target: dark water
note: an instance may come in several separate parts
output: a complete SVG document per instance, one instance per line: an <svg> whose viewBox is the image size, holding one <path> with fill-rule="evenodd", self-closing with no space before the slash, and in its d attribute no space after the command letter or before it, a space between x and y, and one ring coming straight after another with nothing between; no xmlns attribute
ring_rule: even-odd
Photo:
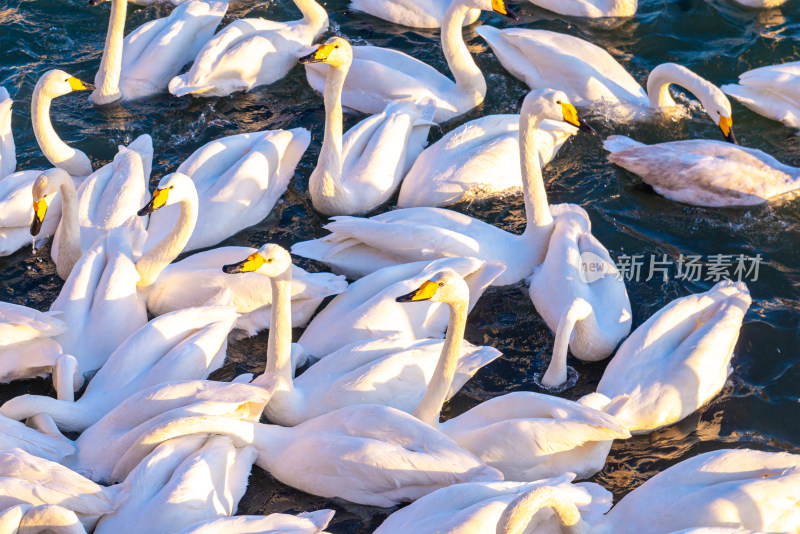
<svg viewBox="0 0 800 534"><path fill-rule="evenodd" d="M656 473L685 458L716 448L743 447L800 452L800 342L798 338L800 263L800 200L784 200L762 207L743 209L703 209L676 204L653 194L638 179L606 164L600 139L581 136L570 141L544 173L551 203L574 202L589 210L595 234L616 257L622 254L667 255L672 262L682 255L746 254L762 256L758 280L748 284L754 299L735 351L734 371L721 395L698 413L667 429L615 444L604 470L594 478L619 498ZM244 94L197 100L164 95L136 103L95 109L83 93L65 96L53 102L53 123L66 141L86 152L97 166L109 162L118 146L145 132L153 136L156 153L151 185L203 144L221 136L270 128L307 127L314 138L285 197L266 220L222 243L257 246L269 241L286 245L323 234L324 218L312 211L306 184L320 149L324 116L321 98L308 87L302 69L297 67L281 82ZM650 69L667 60L681 63L718 84L734 82L740 72L758 66L796 60L800 57L800 1L792 0L780 9L750 11L725 0L643 0L635 19L600 21L563 18L520 1L521 26L567 32L605 47L643 84ZM100 60L108 18L108 4L91 9L85 0L0 0L0 80L15 100L13 123L20 169L44 168L48 165L36 146L29 119L30 96L38 77L50 68L60 68L86 81L92 81ZM496 346L506 355L480 372L448 406L446 416L457 414L485 399L515 390L538 390L533 375L542 371L552 349L552 336L534 310L524 286L520 285L488 290L471 315L466 337L472 342ZM312 497L284 486L256 467L239 513L295 512L333 506L338 511L331 532L370 532L390 512ZM400 49L446 72L437 31L407 30L347 9L347 0L321 1L331 14L331 30L355 41ZM33 256L29 249L0 260L0 298L46 310L61 287L46 249ZM618 132L646 142L691 138L720 138L716 127L694 104L687 118L658 118L627 124L612 124L598 111L585 116L603 136ZM467 41L488 81L489 91L485 104L432 135L432 140L465 121L485 114L514 112L527 87L507 74L483 41L467 28ZM790 130L733 103L735 127L740 143L767 151L786 163L800 166L800 143ZM711 288L712 281L691 282L657 277L645 282L647 263L641 280L627 282L636 326L675 297ZM521 194L501 199L475 202L455 208L513 231L525 226ZM267 333L231 345L228 364L214 376L225 380L242 371L262 371ZM247 15L287 20L299 18L290 0L243 1L232 4L223 24ZM570 361L580 374L578 384L562 394L575 399L594 389L606 364ZM168 7L130 8L128 30L168 13ZM48 392L45 381L30 381L0 388L1 400L27 391ZM484 14L481 22L504 27L508 22L499 16ZM298 258L298 264L316 271L323 267ZM346 127L363 117L348 116Z"/></svg>

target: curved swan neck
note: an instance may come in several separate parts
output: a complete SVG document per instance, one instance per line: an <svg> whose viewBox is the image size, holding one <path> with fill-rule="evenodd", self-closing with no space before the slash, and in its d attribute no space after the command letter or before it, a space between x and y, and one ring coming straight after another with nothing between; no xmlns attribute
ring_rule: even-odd
<svg viewBox="0 0 800 534"><path fill-rule="evenodd" d="M706 104L712 97L711 90L712 84L683 66L670 63L665 63L658 66L651 71L647 81L647 92L651 107L658 108L675 106L676 103L669 92L669 85L675 84L686 89L698 98L707 110Z"/></svg>
<svg viewBox="0 0 800 534"><path fill-rule="evenodd" d="M509 504L497 524L496 534L523 534L537 512L543 508L552 508L562 533L567 534L588 534L588 527L581 517L578 509L572 502L565 500L555 488L548 486L540 486L520 495Z"/></svg>
<svg viewBox="0 0 800 534"><path fill-rule="evenodd" d="M467 300L454 303L449 303L450 315L445 341L435 370L425 394L413 414L424 423L434 427L438 426L441 410L450 389L460 357L468 311Z"/></svg>
<svg viewBox="0 0 800 534"><path fill-rule="evenodd" d="M291 284L292 276L290 267L278 276L271 278L272 299L271 320L268 337L267 358L265 374L276 374L287 384L292 384L293 372L291 360L291 343L292 339L291 322Z"/></svg>
<svg viewBox="0 0 800 534"><path fill-rule="evenodd" d="M542 174L536 139L536 132L542 120L537 116L523 113L520 117L520 158L524 200L527 223L525 233L538 227L546 227L553 224L553 218L550 210Z"/></svg>
<svg viewBox="0 0 800 534"><path fill-rule="evenodd" d="M328 24L328 16L326 10L314 0L294 0L294 3L301 12L303 16L303 21L311 26L318 31L322 31Z"/></svg>
<svg viewBox="0 0 800 534"><path fill-rule="evenodd" d="M310 192L316 208L327 214L330 210L325 207L336 198L342 200L350 196L341 182L342 163L343 123L343 114L341 97L344 84L350 65L339 67L330 67L327 74L324 96L324 102L326 114L324 136L317 167L311 177L309 185Z"/></svg>
<svg viewBox="0 0 800 534"><path fill-rule="evenodd" d="M197 219L197 206L198 202L197 193L193 191L193 195L183 199L179 202L179 213L177 221L174 227L159 243L154 246L136 262L136 269L140 277L137 287L146 287L154 283L163 269L178 257L186 246L194 230Z"/></svg>
<svg viewBox="0 0 800 534"><path fill-rule="evenodd" d="M551 387L557 387L567 381L567 361L569 345L575 325L578 321L586 318L591 311L591 309L586 302L581 299L576 299L564 313L559 322L556 333L553 352L551 361L541 381L544 386Z"/></svg>
<svg viewBox="0 0 800 534"><path fill-rule="evenodd" d="M57 167L67 164L74 158L77 151L66 144L59 136L53 128L50 116L50 106L53 98L44 93L44 88L42 84L37 83L32 96L31 116L35 137L41 150L50 163ZM73 169L65 168L68 173Z"/></svg>
<svg viewBox="0 0 800 534"><path fill-rule="evenodd" d="M0 410L0 414L18 421L22 421L40 414L46 414L50 416L60 430L67 432L74 431L81 432L96 420L90 412L86 410L86 405L79 402L70 402L37 395L22 395L5 402Z"/></svg>
<svg viewBox="0 0 800 534"><path fill-rule="evenodd" d="M441 40L444 54L449 67L455 79L456 85L462 90L475 92L479 100L482 100L486 93L487 88L485 80L481 71L470 54L463 37L463 24L472 9L467 7L462 0L454 0L446 12L441 32Z"/></svg>
<svg viewBox="0 0 800 534"><path fill-rule="evenodd" d="M91 97L96 104L105 104L115 101L121 97L119 86L122 68L124 29L126 20L127 0L111 0L111 10L109 24L101 63L95 78L96 88Z"/></svg>
<svg viewBox="0 0 800 534"><path fill-rule="evenodd" d="M58 261L56 267L57 274L65 281L82 255L82 247L80 237L80 228L77 191L72 178L64 174L60 174L64 177L60 181L59 188L61 195L62 208L61 217L57 230L59 237Z"/></svg>

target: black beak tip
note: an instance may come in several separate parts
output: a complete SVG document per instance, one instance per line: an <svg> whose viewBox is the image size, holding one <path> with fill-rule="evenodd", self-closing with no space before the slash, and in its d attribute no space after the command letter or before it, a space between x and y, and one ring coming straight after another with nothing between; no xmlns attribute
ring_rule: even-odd
<svg viewBox="0 0 800 534"><path fill-rule="evenodd" d="M510 9L506 9L506 13L505 16L515 21L519 21L520 20L518 14L514 11Z"/></svg>
<svg viewBox="0 0 800 534"><path fill-rule="evenodd" d="M92 91L96 89L95 85L94 85L90 83L84 83L85 89L86 90L92 90Z"/></svg>
<svg viewBox="0 0 800 534"><path fill-rule="evenodd" d="M89 0L89 5L92 6L96 6L101 3L102 0Z"/></svg>
<svg viewBox="0 0 800 534"><path fill-rule="evenodd" d="M30 232L32 236L36 236L40 233L42 226L42 221L40 221L38 217L34 216L33 222L32 223L30 227Z"/></svg>
<svg viewBox="0 0 800 534"><path fill-rule="evenodd" d="M240 263L236 263L238 264L233 264L225 265L222 267L222 271L227 274L236 274L241 272L241 268L242 264Z"/></svg>
<svg viewBox="0 0 800 534"><path fill-rule="evenodd" d="M314 56L315 56L316 52L312 52L311 54L304 56L300 57L297 61L301 64L307 64L316 63L320 60L316 60Z"/></svg>
<svg viewBox="0 0 800 534"><path fill-rule="evenodd" d="M416 290L411 292L400 296L396 298L396 302L400 303L407 302L411 302L416 294Z"/></svg>
<svg viewBox="0 0 800 534"><path fill-rule="evenodd" d="M138 210L137 215L141 217L141 216L145 216L150 214L154 212L150 205L148 205Z"/></svg>
<svg viewBox="0 0 800 534"><path fill-rule="evenodd" d="M731 129L726 137L725 135L726 142L727 141L735 145L738 145L738 142L736 138L732 129Z"/></svg>

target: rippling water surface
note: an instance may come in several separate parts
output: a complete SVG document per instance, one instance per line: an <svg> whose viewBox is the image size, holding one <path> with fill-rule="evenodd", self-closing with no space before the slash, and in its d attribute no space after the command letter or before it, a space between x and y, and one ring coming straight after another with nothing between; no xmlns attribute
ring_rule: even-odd
<svg viewBox="0 0 800 534"><path fill-rule="evenodd" d="M580 136L570 141L544 173L551 203L574 202L589 210L595 234L615 257L623 254L666 255L673 261L683 255L743 254L763 257L757 281L749 283L753 298L733 359L734 371L722 393L698 413L669 428L614 444L605 469L593 479L610 489L617 499L666 467L701 452L732 446L800 452L800 403L799 298L800 200L789 199L750 209L704 209L673 203L654 194L637 178L607 164L600 138ZM297 241L323 235L324 218L312 210L306 186L321 146L324 112L321 98L307 84L301 67L276 84L227 97L194 100L163 95L140 102L95 109L84 92L59 98L52 104L53 123L65 140L88 154L96 167L110 161L119 145L149 132L156 148L151 186L200 146L220 136L271 128L308 127L313 139L285 196L266 220L222 243L257 246L269 241L288 246ZM717 84L734 82L745 69L800 59L800 0L791 0L783 8L751 11L724 0L643 0L633 19L597 21L561 17L519 1L520 26L554 30L582 37L608 50L644 85L648 71L664 61L680 62ZM20 170L49 166L37 147L30 123L30 95L39 76L51 68L61 68L86 81L92 81L101 58L110 5L92 8L83 0L0 0L0 82L15 99L13 123ZM535 312L524 285L489 289L471 314L466 337L473 343L494 345L506 356L483 369L446 408L446 416L453 416L490 397L517 390L537 390L534 374L542 372L552 349L552 335ZM330 507L337 509L331 532L371 532L390 511L312 497L283 485L255 467L239 513L295 512ZM333 23L325 36L340 33L355 43L397 48L447 73L437 31L408 30L347 9L347 0L322 0ZM0 299L45 310L61 288L47 247L33 255L28 248L0 261ZM721 138L718 129L689 97L677 98L690 106L684 118L659 117L628 123L612 123L599 109L582 112L602 136L620 132L645 142L693 138ZM506 73L484 42L468 27L464 35L489 83L485 104L431 134L432 141L467 120L488 114L514 112L527 87ZM740 143L765 150L787 164L800 166L800 142L790 130L733 103L735 128ZM645 276L627 283L636 326L674 298L707 289L714 283ZM515 232L525 227L522 197L518 194L455 207ZM231 345L227 365L213 376L226 380L241 372L263 370L267 332ZM300 16L290 0L233 1L222 24L248 15L288 21ZM594 389L606 364L569 361L579 372L578 383L561 395L576 399ZM130 7L126 31L169 13L169 6ZM0 387L0 400L26 392L49 393L49 386L42 379ZM477 24L508 25L504 18L486 13ZM324 268L299 258L298 264L315 271ZM363 117L348 115L346 127Z"/></svg>

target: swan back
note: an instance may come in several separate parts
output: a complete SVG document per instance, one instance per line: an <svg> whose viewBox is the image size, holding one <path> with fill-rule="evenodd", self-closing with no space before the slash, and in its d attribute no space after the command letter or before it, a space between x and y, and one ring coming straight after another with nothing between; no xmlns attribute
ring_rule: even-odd
<svg viewBox="0 0 800 534"><path fill-rule="evenodd" d="M334 510L319 510L312 512L306 512L294 515L275 513L264 516L238 516L202 522L182 530L178 534L273 534L321 534L334 516Z"/></svg>
<svg viewBox="0 0 800 534"><path fill-rule="evenodd" d="M11 123L13 102L8 92L4 87L0 87L0 180L4 178L15 171L16 165L15 145L13 135Z"/></svg>
<svg viewBox="0 0 800 534"><path fill-rule="evenodd" d="M56 462L61 462L65 457L74 453L75 448L69 440L63 437L52 436L29 427L22 423L0 415L0 450L20 449L32 455Z"/></svg>

